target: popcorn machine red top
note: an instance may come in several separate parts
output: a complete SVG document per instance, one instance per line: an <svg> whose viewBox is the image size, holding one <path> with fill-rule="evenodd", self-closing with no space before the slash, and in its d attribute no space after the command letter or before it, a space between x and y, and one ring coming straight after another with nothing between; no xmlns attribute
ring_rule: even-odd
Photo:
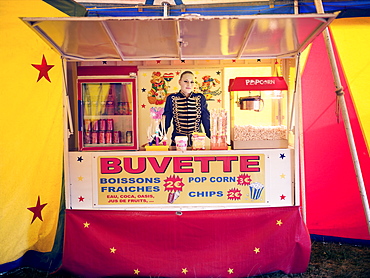
<svg viewBox="0 0 370 278"><path fill-rule="evenodd" d="M228 89L230 93L231 101L230 105L231 123L231 140L233 149L251 149L274 148L288 148L287 119L288 97L282 92L288 90L288 86L283 77L237 77L234 79L230 79Z"/></svg>

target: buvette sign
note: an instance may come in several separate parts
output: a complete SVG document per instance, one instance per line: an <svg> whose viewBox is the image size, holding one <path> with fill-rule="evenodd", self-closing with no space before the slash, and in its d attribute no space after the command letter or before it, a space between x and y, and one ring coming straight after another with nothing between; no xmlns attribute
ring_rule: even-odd
<svg viewBox="0 0 370 278"><path fill-rule="evenodd" d="M213 156L201 155L157 156L101 156L97 158L97 195L98 199L97 206L104 205L169 204L196 204L229 203L265 203L265 159L264 154L253 154L251 155L223 155Z"/></svg>

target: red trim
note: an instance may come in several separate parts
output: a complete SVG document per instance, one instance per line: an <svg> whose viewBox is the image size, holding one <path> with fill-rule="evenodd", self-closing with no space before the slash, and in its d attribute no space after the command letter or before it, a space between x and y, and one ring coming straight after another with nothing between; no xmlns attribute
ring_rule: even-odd
<svg viewBox="0 0 370 278"><path fill-rule="evenodd" d="M82 66L77 68L77 72L78 76L92 76L113 75L128 75L132 72L137 73L139 69L135 66Z"/></svg>

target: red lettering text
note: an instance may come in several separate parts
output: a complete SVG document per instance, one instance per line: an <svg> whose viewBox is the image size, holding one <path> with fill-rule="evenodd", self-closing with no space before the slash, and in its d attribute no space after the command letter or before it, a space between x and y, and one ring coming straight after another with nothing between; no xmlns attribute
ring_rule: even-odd
<svg viewBox="0 0 370 278"><path fill-rule="evenodd" d="M146 168L146 158L144 157L138 157L137 160L137 168L135 169L133 169L132 162L132 158L130 157L124 157L123 160L124 170L128 173L133 174L137 174L145 172Z"/></svg>
<svg viewBox="0 0 370 278"><path fill-rule="evenodd" d="M193 159L193 157L174 157L173 160L173 167L174 173L192 173L195 171L191 168L185 168L185 169L182 167L191 167L193 163L189 162L183 162L186 161L192 161Z"/></svg>
<svg viewBox="0 0 370 278"><path fill-rule="evenodd" d="M223 172L232 172L231 162L234 161L238 161L238 157L236 156L227 156L225 157L217 157L217 161L223 161Z"/></svg>
<svg viewBox="0 0 370 278"><path fill-rule="evenodd" d="M122 172L122 167L120 166L121 162L121 160L117 158L101 158L100 160L101 174L116 174Z"/></svg>
<svg viewBox="0 0 370 278"><path fill-rule="evenodd" d="M253 160L259 160L260 158L260 156L240 156L240 172L260 172L260 168L258 167L250 167L253 166L259 166L259 161L250 161Z"/></svg>
<svg viewBox="0 0 370 278"><path fill-rule="evenodd" d="M153 169L156 173L165 173L170 163L172 158L170 157L164 157L161 164L159 166L157 159L154 157L149 157L147 158L151 165Z"/></svg>
<svg viewBox="0 0 370 278"><path fill-rule="evenodd" d="M201 163L201 172L204 173L208 173L210 172L209 167L209 163L210 161L214 161L217 159L214 157L194 157L194 161L200 161Z"/></svg>

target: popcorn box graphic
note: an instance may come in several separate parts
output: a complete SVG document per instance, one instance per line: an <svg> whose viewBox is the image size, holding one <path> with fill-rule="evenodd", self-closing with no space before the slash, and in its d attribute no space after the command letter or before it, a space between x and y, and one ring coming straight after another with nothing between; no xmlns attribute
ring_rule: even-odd
<svg viewBox="0 0 370 278"><path fill-rule="evenodd" d="M261 196L261 194L264 188L264 185L258 182L254 182L249 185L250 189L250 198L254 200L258 200Z"/></svg>

